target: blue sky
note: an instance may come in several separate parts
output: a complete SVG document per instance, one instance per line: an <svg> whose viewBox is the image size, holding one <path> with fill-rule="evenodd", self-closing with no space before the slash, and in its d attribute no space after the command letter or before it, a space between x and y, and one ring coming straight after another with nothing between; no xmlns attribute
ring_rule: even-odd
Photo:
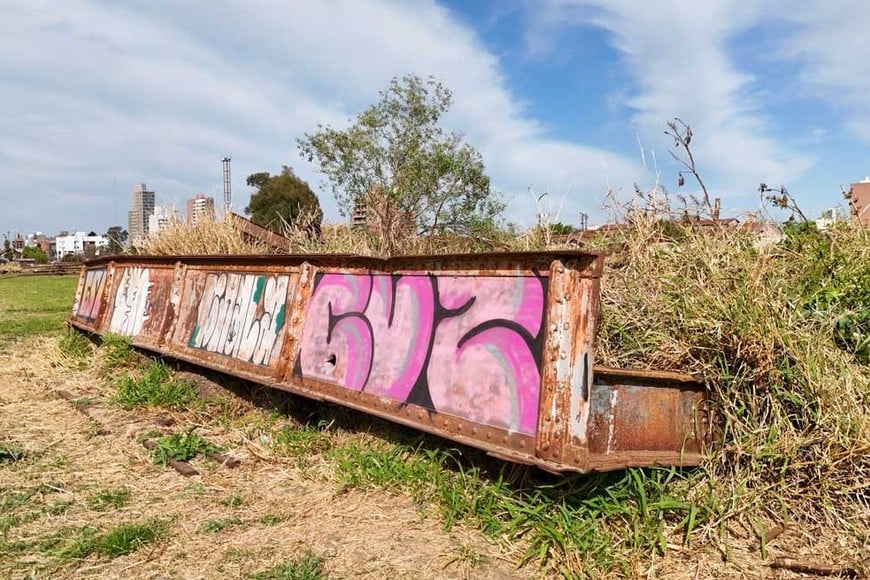
<svg viewBox="0 0 870 580"><path fill-rule="evenodd" d="M320 123L342 126L369 104L392 77L410 73L436 76L454 91L455 104L444 123L481 150L493 182L508 202L508 218L524 226L535 223L535 196L549 191L547 210L563 222L577 224L579 211L589 213L593 224L607 220L602 207L608 185L628 200L636 182L646 190L658 181L675 194L677 169L668 152L671 143L663 134L666 122L677 115L694 127L693 154L712 194L721 197L727 216L759 209L758 183L785 184L809 216L841 203L840 189L870 172L870 42L870 10L857 0L798 3L766 0L749 3L725 0L652 2L563 0L464 2L350 0L207 2L69 0L65 2L1 0L0 19L0 231L104 230L115 223L125 225L131 189L141 181L157 192L158 202L179 206L196 193L222 195L220 156L232 155L234 208L240 212L251 195L244 182L247 174L291 165L319 194L328 219L340 220L333 198L314 168L298 157L294 140Z"/></svg>

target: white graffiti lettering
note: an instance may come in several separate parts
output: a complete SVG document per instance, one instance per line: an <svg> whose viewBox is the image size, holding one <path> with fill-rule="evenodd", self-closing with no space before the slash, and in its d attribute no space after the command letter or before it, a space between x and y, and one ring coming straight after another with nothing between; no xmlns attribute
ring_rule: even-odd
<svg viewBox="0 0 870 580"><path fill-rule="evenodd" d="M117 288L112 317L109 327L109 331L129 336L134 336L140 332L145 321L148 317L149 295L152 286L149 269L140 267L126 267Z"/></svg>
<svg viewBox="0 0 870 580"><path fill-rule="evenodd" d="M287 276L228 274L208 274L198 309L196 323L188 342L189 347L200 349L260 365L269 365L271 360L280 350L283 340L283 329L289 280Z"/></svg>

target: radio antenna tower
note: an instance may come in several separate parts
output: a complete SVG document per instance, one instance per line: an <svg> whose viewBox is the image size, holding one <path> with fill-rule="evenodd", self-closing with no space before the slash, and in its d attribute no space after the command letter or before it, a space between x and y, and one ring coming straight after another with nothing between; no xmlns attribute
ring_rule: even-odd
<svg viewBox="0 0 870 580"><path fill-rule="evenodd" d="M224 212L226 216L229 216L232 210L231 207L232 200L231 187L231 171L230 167L231 159L229 156L225 156L221 159L223 166L224 203Z"/></svg>

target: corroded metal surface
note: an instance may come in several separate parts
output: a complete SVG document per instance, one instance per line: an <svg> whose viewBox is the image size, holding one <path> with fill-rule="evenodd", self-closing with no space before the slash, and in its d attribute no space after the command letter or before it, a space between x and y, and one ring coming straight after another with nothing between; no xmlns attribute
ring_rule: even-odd
<svg viewBox="0 0 870 580"><path fill-rule="evenodd" d="M265 244L277 250L289 252L291 248L290 240L285 237L259 225L248 219L235 213L230 213L230 221L233 227L242 234L245 238L255 240Z"/></svg>
<svg viewBox="0 0 870 580"><path fill-rule="evenodd" d="M272 387L357 409L485 450L503 459L537 465L552 471L588 471L657 464L694 465L701 460L707 430L704 387L688 376L593 367L603 256L591 252L555 251L526 253L417 256L386 259L339 255L119 257L89 261L82 270L70 324L85 331L129 335L135 345Z"/></svg>

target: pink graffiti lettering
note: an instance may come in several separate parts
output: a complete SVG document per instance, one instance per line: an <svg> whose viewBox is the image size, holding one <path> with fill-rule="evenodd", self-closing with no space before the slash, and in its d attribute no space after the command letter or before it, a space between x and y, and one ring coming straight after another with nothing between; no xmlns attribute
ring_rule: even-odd
<svg viewBox="0 0 870 580"><path fill-rule="evenodd" d="M301 337L296 373L354 390L383 396L485 424L529 434L535 433L540 392L540 359L543 347L542 329L546 279L532 276L500 277L437 277L425 275L394 275L320 274L310 300Z"/></svg>
<svg viewBox="0 0 870 580"><path fill-rule="evenodd" d="M448 278L439 280L440 296L475 296L475 306L462 315L445 319L438 326L433 344L428 376L429 389L435 408L482 423L528 432L536 427L540 378L539 368L529 344L541 329L544 304L543 286L537 278L514 278L492 279L483 284L475 283L476 278Z"/></svg>
<svg viewBox="0 0 870 580"><path fill-rule="evenodd" d="M102 304L102 295L105 284L107 270L103 269L97 270L88 270L85 277L81 299L77 306L75 315L86 322L93 322L98 315Z"/></svg>

